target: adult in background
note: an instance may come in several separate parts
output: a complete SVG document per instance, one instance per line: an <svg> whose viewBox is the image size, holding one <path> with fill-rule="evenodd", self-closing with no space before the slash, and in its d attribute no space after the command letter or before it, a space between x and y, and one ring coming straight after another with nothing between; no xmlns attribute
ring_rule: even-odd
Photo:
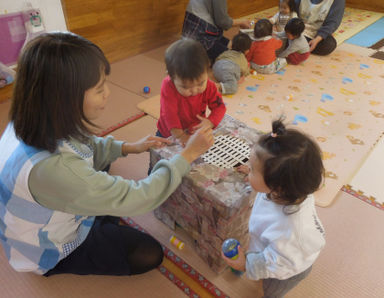
<svg viewBox="0 0 384 298"><path fill-rule="evenodd" d="M224 51L228 50L229 39L223 36L223 31L235 26L240 26L240 28L250 28L251 24L249 20L240 20L242 19L234 20L228 15L227 8L227 0L190 0L187 7L182 32L183 36L197 40L202 43L207 52L209 57L212 62Z"/></svg>
<svg viewBox="0 0 384 298"><path fill-rule="evenodd" d="M309 42L310 50L313 54L320 55L327 55L334 51L337 45L335 38L332 35L340 25L343 17L345 6L345 0L295 0L296 9L300 18L304 21L305 25L304 35Z"/></svg>

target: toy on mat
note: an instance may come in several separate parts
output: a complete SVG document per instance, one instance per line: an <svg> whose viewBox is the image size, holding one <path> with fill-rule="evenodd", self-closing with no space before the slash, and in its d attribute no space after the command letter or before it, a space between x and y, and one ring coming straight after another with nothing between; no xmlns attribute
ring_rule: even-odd
<svg viewBox="0 0 384 298"><path fill-rule="evenodd" d="M184 248L184 243L178 239L173 235L172 235L169 241L180 250Z"/></svg>
<svg viewBox="0 0 384 298"><path fill-rule="evenodd" d="M238 257L238 246L240 245L239 241L233 238L229 238L225 240L222 245L222 250L225 256L233 260L236 260ZM237 275L242 275L243 273L244 272L231 268L232 272Z"/></svg>
<svg viewBox="0 0 384 298"><path fill-rule="evenodd" d="M143 92L146 94L150 93L150 87L146 86L143 88Z"/></svg>

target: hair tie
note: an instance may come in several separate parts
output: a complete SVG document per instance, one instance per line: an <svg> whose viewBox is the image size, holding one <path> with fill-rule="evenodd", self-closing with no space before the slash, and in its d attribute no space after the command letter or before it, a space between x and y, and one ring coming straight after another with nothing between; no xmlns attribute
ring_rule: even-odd
<svg viewBox="0 0 384 298"><path fill-rule="evenodd" d="M273 133L273 132L269 135L273 138L277 137L277 133Z"/></svg>

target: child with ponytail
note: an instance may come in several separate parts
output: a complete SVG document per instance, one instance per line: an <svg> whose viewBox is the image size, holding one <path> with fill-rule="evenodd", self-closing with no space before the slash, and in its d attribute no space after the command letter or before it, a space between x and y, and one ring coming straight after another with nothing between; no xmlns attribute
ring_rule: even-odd
<svg viewBox="0 0 384 298"><path fill-rule="evenodd" d="M245 271L249 279L256 280L263 280L264 297L282 297L310 273L312 266L325 244L324 230L316 213L313 193L319 188L322 182L324 170L319 147L312 138L295 129L287 129L281 120L273 121L272 132L260 137L252 151L250 159L250 168L240 168L240 171L248 173L248 180L254 190L258 192L249 221L249 232L250 240L248 249L246 250L239 246L238 251L239 257L235 260L223 257L227 264L236 270Z"/></svg>

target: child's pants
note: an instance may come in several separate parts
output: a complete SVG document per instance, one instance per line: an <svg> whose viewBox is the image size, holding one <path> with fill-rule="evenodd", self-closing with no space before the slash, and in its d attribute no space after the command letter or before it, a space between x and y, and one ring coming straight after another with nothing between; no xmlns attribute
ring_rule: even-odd
<svg viewBox="0 0 384 298"><path fill-rule="evenodd" d="M287 65L287 62L285 58L275 58L277 59L270 64L268 65L259 65L252 62L250 64L252 69L256 70L258 74L259 73L266 74L271 74L275 73Z"/></svg>
<svg viewBox="0 0 384 298"><path fill-rule="evenodd" d="M241 72L239 65L229 60L223 59L215 62L212 69L214 76L218 82L220 82L222 89L222 94L233 94L237 92L238 86L238 81L240 80Z"/></svg>
<svg viewBox="0 0 384 298"><path fill-rule="evenodd" d="M287 59L288 63L295 65L296 65L304 61L309 58L310 52L305 53L301 54L296 52L289 55L288 55L286 59Z"/></svg>
<svg viewBox="0 0 384 298"><path fill-rule="evenodd" d="M285 280L281 280L273 278L265 279L263 281L264 298L282 298L286 294L292 289L299 284L299 282L308 276L312 268L312 266L303 272L293 276Z"/></svg>

